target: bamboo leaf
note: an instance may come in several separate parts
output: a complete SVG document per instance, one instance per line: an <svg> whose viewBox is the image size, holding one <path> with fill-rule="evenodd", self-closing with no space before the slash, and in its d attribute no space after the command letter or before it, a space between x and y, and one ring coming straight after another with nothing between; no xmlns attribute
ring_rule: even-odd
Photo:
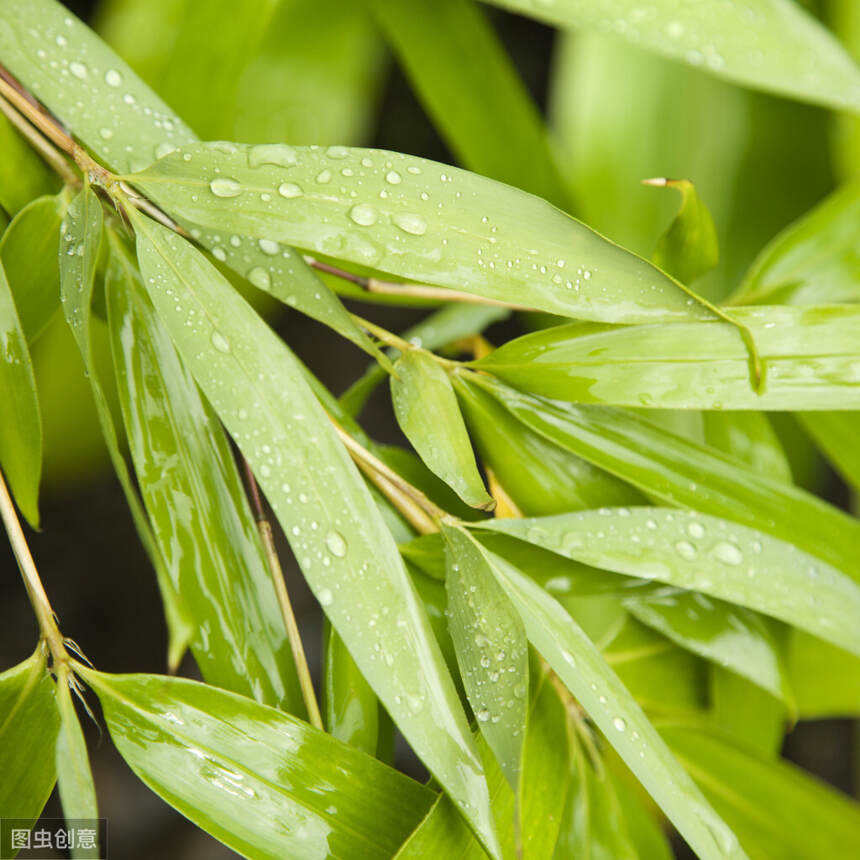
<svg viewBox="0 0 860 860"><path fill-rule="evenodd" d="M716 0L706 0L683 6L671 0L660 0L646 9L633 0L594 0L586 4L570 0L488 0L494 4L562 28L580 28L612 33L651 51L677 59L734 82L837 108L860 112L860 71L834 38L806 12L788 0L753 0L742 5L725 5Z"/></svg>
<svg viewBox="0 0 860 860"><path fill-rule="evenodd" d="M30 354L1 259L0 261L0 401L12 420L0 421L0 464L16 501L24 516L34 528L38 528L39 521L38 498L42 464L42 427L38 399Z"/></svg>
<svg viewBox="0 0 860 860"><path fill-rule="evenodd" d="M443 525L446 548L446 589L448 597L449 626L467 696L481 731L497 759L507 780L516 792L521 768L521 759L527 714L528 668L528 642L522 620L493 575L479 545L461 529Z"/></svg>
<svg viewBox="0 0 860 860"><path fill-rule="evenodd" d="M12 217L31 201L39 197L56 193L58 181L44 162L4 115L0 114L0 151L5 155L0 161L0 206Z"/></svg>
<svg viewBox="0 0 860 860"><path fill-rule="evenodd" d="M860 715L860 658L822 640L798 630L791 630L788 648L788 667L792 686L796 694L798 715L802 719L825 719L841 717L854 717Z"/></svg>
<svg viewBox="0 0 860 860"><path fill-rule="evenodd" d="M788 763L768 761L746 753L731 744L701 732L679 726L661 728L661 733L717 808L733 828L753 860L772 860L777 857L801 860L829 860L834 857L856 855L860 850L860 809L847 798Z"/></svg>
<svg viewBox="0 0 860 860"><path fill-rule="evenodd" d="M391 380L391 392L395 415L402 430L427 466L446 483L469 505L485 510L493 510L495 502L486 490L476 465L474 453L447 373L430 354L417 350L409 350L397 360Z"/></svg>
<svg viewBox="0 0 860 860"><path fill-rule="evenodd" d="M732 308L733 318L750 330L764 365L764 385L758 394L750 382L748 351L734 324L718 321L615 327L570 324L530 334L509 342L474 364L515 386L546 397L574 402L689 409L821 410L858 408L860 400L857 372L860 362L857 334L860 329L860 308L849 306L798 307L770 306Z"/></svg>
<svg viewBox="0 0 860 860"><path fill-rule="evenodd" d="M195 144L173 153L128 179L188 229L205 228L285 244L408 279L466 291L476 295L569 316L617 322L689 319L707 317L705 309L690 305L677 283L648 263L609 242L544 201L511 187L441 164L396 153L336 146L326 149Z"/></svg>
<svg viewBox="0 0 860 860"><path fill-rule="evenodd" d="M652 255L653 263L685 284L690 284L716 266L719 260L718 243L715 225L710 212L691 181L684 179L645 179L645 185L674 188L681 192L681 204L675 217L659 241Z"/></svg>
<svg viewBox="0 0 860 860"><path fill-rule="evenodd" d="M368 756L293 717L239 695L188 680L151 675L109 675L77 667L80 673L98 694L113 741L132 769L149 787L196 824L238 852L254 858L316 858L326 856L383 858L391 857L400 842L423 816L435 796L427 789Z"/></svg>
<svg viewBox="0 0 860 860"><path fill-rule="evenodd" d="M801 424L830 462L848 484L860 492L860 455L855 444L858 421L858 412L822 412L796 413Z"/></svg>
<svg viewBox="0 0 860 860"><path fill-rule="evenodd" d="M560 404L517 392L481 375L461 375L462 384L488 393L528 427L584 459L628 481L662 504L698 510L753 527L788 541L851 574L860 550L860 525L856 520L812 495L781 481L769 479L716 449L695 444L625 410Z"/></svg>
<svg viewBox="0 0 860 860"><path fill-rule="evenodd" d="M746 463L758 473L774 480L792 483L791 467L780 442L767 416L761 412L743 411L724 412L708 411L702 414L704 443L725 452Z"/></svg>
<svg viewBox="0 0 860 860"><path fill-rule="evenodd" d="M496 853L484 776L450 677L391 537L363 483L291 353L196 249L167 229L138 215L134 221L143 281L182 358L253 469L291 544L309 584L370 685L423 761L458 804L492 853ZM377 611L384 594L386 613Z"/></svg>
<svg viewBox="0 0 860 860"><path fill-rule="evenodd" d="M797 718L797 707L792 689L792 699L783 702L740 675L717 666L711 666L709 696L709 723L740 746L771 759L777 758L784 741L787 723L793 723Z"/></svg>
<svg viewBox="0 0 860 860"><path fill-rule="evenodd" d="M479 8L470 0L437 0L417 3L406 0L373 0L371 7L424 106L460 161L468 169L529 191L564 207L567 202L563 182L555 164L548 137L538 111L499 40Z"/></svg>
<svg viewBox="0 0 860 860"><path fill-rule="evenodd" d="M28 341L32 344L44 330L59 307L59 279L58 262L59 232L66 203L62 195L37 198L24 207L12 221L0 240L0 254L22 326Z"/></svg>
<svg viewBox="0 0 860 860"><path fill-rule="evenodd" d="M860 655L860 631L855 621L860 611L860 586L842 572L788 544L758 531L703 514L648 507L573 513L535 519L486 520L471 526L501 531L570 558L613 571L682 587L763 612Z"/></svg>
<svg viewBox="0 0 860 860"><path fill-rule="evenodd" d="M0 771L3 775L0 785L0 804L4 817L25 819L34 822L38 819L53 789L56 779L55 747L60 726L60 720L54 701L54 684L45 665L45 655L41 648L28 659L0 675Z"/></svg>
<svg viewBox="0 0 860 860"><path fill-rule="evenodd" d="M530 641L543 656L696 853L703 859L745 856L733 833L713 810L674 758L640 708L580 627L554 599L498 556L487 555L494 574L520 612Z"/></svg>
<svg viewBox="0 0 860 860"><path fill-rule="evenodd" d="M117 238L113 238L106 285L108 320L122 411L140 489L173 587L194 629L190 645L206 682L252 697L261 702L300 714L304 713L292 655L262 545L224 432L171 343L170 337L145 294L136 268Z"/></svg>

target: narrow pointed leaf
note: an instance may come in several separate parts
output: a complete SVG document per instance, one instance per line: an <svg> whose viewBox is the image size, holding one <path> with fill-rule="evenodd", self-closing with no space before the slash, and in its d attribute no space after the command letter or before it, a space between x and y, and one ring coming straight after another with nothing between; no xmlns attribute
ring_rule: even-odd
<svg viewBox="0 0 860 860"><path fill-rule="evenodd" d="M528 671L528 643L522 621L505 593L493 576L479 544L465 532L455 527L443 526L446 545L446 589L448 597L449 626L466 692L480 729L497 759L507 780L515 791L520 777L521 758L527 713Z"/></svg>
<svg viewBox="0 0 860 860"><path fill-rule="evenodd" d="M787 701L781 701L741 675L717 666L711 666L709 693L709 722L739 745L772 759L778 757L785 735L787 724L797 720L797 710L792 691L792 698Z"/></svg>
<svg viewBox="0 0 860 860"><path fill-rule="evenodd" d="M709 313L689 301L676 282L645 261L611 243L542 200L506 185L445 165L396 153L370 149L285 147L275 165L269 148L198 144L184 147L128 179L188 229L205 228L281 243L409 279L465 291L493 299L574 317L619 322L706 318Z"/></svg>
<svg viewBox="0 0 860 860"><path fill-rule="evenodd" d="M635 0L598 0L586 3L570 0L488 0L494 4L562 28L579 28L615 33L640 47L698 66L710 73L738 83L833 107L860 111L860 71L834 37L807 13L789 0L753 0L742 5L707 0L681 5L673 0L660 0L646 9Z"/></svg>
<svg viewBox="0 0 860 860"><path fill-rule="evenodd" d="M681 195L681 204L675 217L659 241L652 255L652 259L655 264L685 284L690 284L716 266L719 261L718 243L715 225L710 212L691 181L684 179L646 179L647 185L677 189Z"/></svg>
<svg viewBox="0 0 860 860"><path fill-rule="evenodd" d="M0 240L0 254L25 335L31 344L43 331L59 307L59 281L58 260L59 234L65 203L62 195L37 198L23 208L12 221Z"/></svg>
<svg viewBox="0 0 860 860"><path fill-rule="evenodd" d="M657 803L701 859L746 857L732 832L714 811L678 763L630 694L580 627L554 599L498 556L488 556L495 575L519 610L531 642L547 661Z"/></svg>
<svg viewBox="0 0 860 860"><path fill-rule="evenodd" d="M505 344L475 365L515 386L546 397L573 402L688 409L822 410L859 408L860 392L857 373L860 366L860 308L853 306L794 307L764 306L732 309L733 317L751 332L763 364L763 387L760 393L751 385L749 354L736 326L722 321L615 327L570 324L530 334Z"/></svg>
<svg viewBox="0 0 860 860"><path fill-rule="evenodd" d="M860 414L856 412L821 412L797 413L796 417L818 447L847 483L860 492L860 453L856 445L857 432L860 425Z"/></svg>
<svg viewBox="0 0 860 860"><path fill-rule="evenodd" d="M477 468L473 451L448 374L433 357L423 351L411 350L397 360L391 380L391 392L395 415L402 430L422 459L433 472L444 481L469 505L486 510L495 508L495 502L486 490Z"/></svg>
<svg viewBox="0 0 860 860"><path fill-rule="evenodd" d="M106 285L109 324L120 401L139 486L173 586L194 629L190 645L206 682L255 698L261 702L301 714L303 710L293 659L264 552L226 436L172 344L169 336L143 290L133 262L114 240Z"/></svg>
<svg viewBox="0 0 860 860"><path fill-rule="evenodd" d="M745 752L724 741L701 732L677 726L661 728L661 733L716 807L730 824L753 860L773 860L779 858L798 860L830 860L834 857L849 857L860 853L860 807L846 797L786 762L765 760Z"/></svg>
<svg viewBox="0 0 860 860"><path fill-rule="evenodd" d="M535 519L488 520L471 525L482 528L496 529L579 561L616 572L671 584L754 609L805 630L860 655L860 628L855 621L860 615L860 586L846 574L787 543L753 530L709 515L644 507L575 513ZM599 531L603 535L598 542L593 537Z"/></svg>
<svg viewBox="0 0 860 860"><path fill-rule="evenodd" d="M364 484L291 353L195 248L163 226L137 215L134 223L144 283L182 358L253 469L289 540L308 582L363 674L414 749L467 815L476 830L493 851L495 840L489 818L486 782L452 682L394 544ZM387 613L377 611L384 594Z"/></svg>
<svg viewBox="0 0 860 860"><path fill-rule="evenodd" d="M540 114L503 47L483 13L472 0L440 0L416 2L408 0L373 0L371 7L420 99L462 165L471 170L531 192L562 206L566 204L566 194Z"/></svg>
<svg viewBox="0 0 860 860"><path fill-rule="evenodd" d="M39 523L38 496L42 464L42 426L33 368L26 338L20 323L1 259L0 261L0 402L10 418L0 422L0 463L16 502L27 520L36 529Z"/></svg>
<svg viewBox="0 0 860 860"><path fill-rule="evenodd" d="M600 407L582 407L555 403L510 389L483 376L461 376L468 388L486 391L529 428L584 459L629 482L663 504L698 510L750 526L788 541L850 573L860 552L860 522L811 494L781 481L769 479L748 468L744 463L715 449L688 441L629 411Z"/></svg>
<svg viewBox="0 0 860 860"><path fill-rule="evenodd" d="M798 630L791 630L788 647L788 664L791 683L796 695L798 716L802 719L823 719L860 716L860 658L827 642Z"/></svg>
<svg viewBox="0 0 860 860"><path fill-rule="evenodd" d="M56 778L55 749L60 722L54 699L54 684L46 667L44 654L40 650L28 659L0 675L0 771L4 775L0 782L0 804L4 817L25 819L34 822L40 815L53 789Z"/></svg>
<svg viewBox="0 0 860 860"><path fill-rule="evenodd" d="M781 444L766 414L752 411L734 411L730 412L708 411L702 414L704 437L704 443L744 461L757 472L774 480L792 483L791 467Z"/></svg>
<svg viewBox="0 0 860 860"><path fill-rule="evenodd" d="M206 831L245 856L260 858L317 858L323 856L388 858L426 811L435 796L426 788L366 755L295 718L247 698L192 681L152 675L109 675L83 669L80 673L97 692L113 742L134 771L152 790Z"/></svg>

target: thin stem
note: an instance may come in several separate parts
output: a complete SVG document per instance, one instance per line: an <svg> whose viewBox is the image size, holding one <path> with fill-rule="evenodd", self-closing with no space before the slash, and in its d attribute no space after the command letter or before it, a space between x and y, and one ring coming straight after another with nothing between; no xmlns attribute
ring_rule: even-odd
<svg viewBox="0 0 860 860"><path fill-rule="evenodd" d="M12 501L2 472L0 472L0 514L20 570L29 599L36 616L42 639L48 643L54 663L58 664L67 663L69 658L56 622L55 615L41 581Z"/></svg>
<svg viewBox="0 0 860 860"><path fill-rule="evenodd" d="M417 347L397 335L357 315L351 314L353 320L362 328L363 328L383 343L399 350L404 353Z"/></svg>
<svg viewBox="0 0 860 860"><path fill-rule="evenodd" d="M324 731L324 727L300 633L287 589L274 541L271 525L265 514L262 500L256 480L248 463L243 457L242 462L257 527L262 541L293 656L303 699L312 725Z"/></svg>

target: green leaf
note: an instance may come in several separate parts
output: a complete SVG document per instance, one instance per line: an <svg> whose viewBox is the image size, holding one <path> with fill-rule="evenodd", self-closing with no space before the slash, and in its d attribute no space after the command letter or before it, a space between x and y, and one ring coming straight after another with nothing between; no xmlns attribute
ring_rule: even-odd
<svg viewBox="0 0 860 860"><path fill-rule="evenodd" d="M802 719L822 719L860 716L860 658L818 638L797 630L792 630L789 637L788 654L788 665L791 683L796 695L798 715Z"/></svg>
<svg viewBox="0 0 860 860"><path fill-rule="evenodd" d="M780 303L803 305L860 301L860 255L856 240L860 226L860 184L855 182L836 191L811 211L785 229L762 250L731 300L733 304Z"/></svg>
<svg viewBox="0 0 860 860"><path fill-rule="evenodd" d="M497 401L479 386L470 384L471 378L456 372L451 379L482 461L492 472L522 512L527 515L539 515L574 510L642 502L642 496L632 487L525 426Z"/></svg>
<svg viewBox="0 0 860 860"><path fill-rule="evenodd" d="M120 449L119 440L105 389L95 362L91 310L96 263L102 238L103 215L100 202L90 187L85 187L69 205L64 219L59 257L60 263L60 292L64 315L80 351L89 381L102 433L116 474L122 488L138 534L155 570L164 608L168 632L168 664L174 668L178 665L192 633L185 611L170 581L160 549L154 539L147 516L136 490L125 458Z"/></svg>
<svg viewBox="0 0 860 860"><path fill-rule="evenodd" d="M690 284L716 266L719 261L718 243L715 225L710 212L691 181L685 179L645 179L645 185L676 188L681 194L681 204L674 219L658 242L651 258L655 264L685 284Z"/></svg>
<svg viewBox="0 0 860 860"><path fill-rule="evenodd" d="M498 556L488 555L494 574L520 612L530 641L546 660L700 858L745 857L731 831L713 810L677 762L626 688L606 663L590 639L560 605L538 586Z"/></svg>
<svg viewBox="0 0 860 860"><path fill-rule="evenodd" d="M22 327L29 343L34 342L45 329L59 306L59 276L58 263L59 231L66 203L63 195L38 198L23 208L12 221L0 240L0 254L18 311Z"/></svg>
<svg viewBox="0 0 860 860"><path fill-rule="evenodd" d="M165 103L143 84L126 63L115 54L88 28L59 3L52 0L0 0L0 60L24 86L45 103L95 155L108 169L123 172L141 169L175 147L193 140L193 134Z"/></svg>
<svg viewBox="0 0 860 860"><path fill-rule="evenodd" d="M666 727L660 732L736 833L753 860L831 860L835 857L850 857L860 853L860 809L847 798L788 763L770 761L744 752L732 745L702 732L678 726Z"/></svg>
<svg viewBox="0 0 860 860"><path fill-rule="evenodd" d="M417 3L406 0L374 0L370 5L426 110L461 164L471 170L523 189L565 207L567 196L539 113L496 34L473 0L437 0Z"/></svg>
<svg viewBox="0 0 860 860"><path fill-rule="evenodd" d="M59 183L57 178L30 145L19 133L5 115L0 114L0 151L5 155L0 161L0 205L10 216L14 216L28 203L36 198L54 193Z"/></svg>
<svg viewBox="0 0 860 860"><path fill-rule="evenodd" d="M57 782L64 815L67 820L78 819L98 819L97 799L86 744L70 693L70 683L75 683L67 671L59 673L55 691L56 705L60 718L60 727L56 747ZM72 857L99 857L101 852L97 849L74 849Z"/></svg>
<svg viewBox="0 0 860 860"><path fill-rule="evenodd" d="M738 674L713 665L710 677L710 722L722 732L732 738L734 742L766 757L774 758L778 756L784 739L787 722L794 722L797 715L794 697L787 703L790 710L788 714L785 704Z"/></svg>
<svg viewBox="0 0 860 860"><path fill-rule="evenodd" d="M394 410L399 426L427 466L444 481L469 505L484 510L492 510L496 503L486 490L478 470L471 444L448 374L429 353L417 350L409 350L397 360L391 380L391 391Z"/></svg>
<svg viewBox="0 0 860 860"><path fill-rule="evenodd" d="M790 542L844 570L853 571L860 551L860 522L811 494L780 481L765 478L737 459L709 447L690 442L629 411L600 407L582 407L555 403L512 390L484 376L462 374L460 379L469 389L487 392L533 431L603 469L626 480L663 504L693 509L751 526Z"/></svg>
<svg viewBox="0 0 860 860"><path fill-rule="evenodd" d="M136 267L116 238L112 239L106 287L109 326L121 406L140 490L173 587L193 628L190 645L205 681L301 715L304 711L290 647L263 547L225 433L173 346L169 336L143 290Z"/></svg>
<svg viewBox="0 0 860 860"><path fill-rule="evenodd" d="M849 485L860 491L860 454L855 443L859 417L857 412L822 412L795 413L796 418L837 471Z"/></svg>
<svg viewBox="0 0 860 860"><path fill-rule="evenodd" d="M856 333L860 327L860 306L793 307L770 306L732 308L733 318L751 332L763 364L763 390L758 394L750 382L749 353L735 325L717 320L660 325L616 326L569 324L533 333L509 342L474 364L515 386L546 397L575 402L665 408L698 409L817 410L858 408L860 392L856 379L860 356Z"/></svg>
<svg viewBox="0 0 860 860"><path fill-rule="evenodd" d="M388 858L428 809L434 795L421 785L294 717L239 695L188 680L151 675L109 675L77 667L99 696L113 742L134 771L150 788L189 819L233 849L253 858L317 858L321 856Z"/></svg>
<svg viewBox="0 0 860 860"><path fill-rule="evenodd" d="M705 0L682 6L672 0L659 0L646 10L635 0L594 0L586 4L570 0L489 0L494 4L562 28L578 28L613 33L651 51L682 61L734 82L837 108L845 108L860 112L860 71L835 39L807 13L788 0L753 0L742 5L721 3L717 0Z"/></svg>
<svg viewBox="0 0 860 860"><path fill-rule="evenodd" d="M611 243L537 197L459 169L402 154L369 149L281 147L278 165L270 148L197 144L187 146L128 179L188 229L205 228L281 243L398 276L563 315L617 322L688 319L707 316L703 308L691 306L677 283L650 264Z"/></svg>
<svg viewBox="0 0 860 860"><path fill-rule="evenodd" d="M668 839L654 813L645 806L646 799L639 788L633 784L626 775L617 778L611 770L608 775L612 782L621 805L625 823L641 860L673 860L674 854L669 844Z"/></svg>
<svg viewBox="0 0 860 860"><path fill-rule="evenodd" d="M11 491L24 516L35 529L39 523L38 498L42 464L42 426L34 375L30 354L2 263L0 258L0 401L13 419L0 422L0 464L10 486Z"/></svg>
<svg viewBox="0 0 860 860"><path fill-rule="evenodd" d="M743 526L703 514L648 507L629 509L608 509L533 519L499 519L470 524L474 527L498 530L576 560L616 572L671 584L754 609L803 629L860 655L860 629L856 623L860 607L860 586L842 572L787 543ZM592 540L595 532L601 537L599 543Z"/></svg>
<svg viewBox="0 0 860 860"><path fill-rule="evenodd" d="M777 435L769 421L768 416L760 412L740 411L729 412L709 411L702 413L704 441L707 445L725 452L746 463L761 475L779 481L792 482L791 467Z"/></svg>
<svg viewBox="0 0 860 860"><path fill-rule="evenodd" d="M624 599L625 608L639 621L653 628L681 646L752 681L778 699L790 700L791 696L778 644L767 626L757 614L701 594L669 588L659 588L629 596Z"/></svg>
<svg viewBox="0 0 860 860"><path fill-rule="evenodd" d="M133 219L144 283L183 360L253 469L295 553L308 583L369 683L412 746L444 788L454 797L492 852L496 841L489 818L486 782L456 692L393 542L364 484L288 348L271 331L197 250L167 229L138 215Z"/></svg>
<svg viewBox="0 0 860 860"><path fill-rule="evenodd" d="M0 675L0 771L3 775L0 785L0 804L4 817L25 819L34 822L38 819L53 789L56 778L55 747L60 726L60 720L54 701L54 684L45 665L45 654L41 647L30 658Z"/></svg>
<svg viewBox="0 0 860 860"><path fill-rule="evenodd" d="M463 530L442 524L445 544L449 627L467 696L481 731L497 759L507 780L515 791L520 777L521 759L527 714L528 668L528 643L521 618L494 576L480 545Z"/></svg>
<svg viewBox="0 0 860 860"><path fill-rule="evenodd" d="M343 641L328 623L324 635L324 704L326 729L334 737L371 755L376 754L379 738L379 701L352 658Z"/></svg>

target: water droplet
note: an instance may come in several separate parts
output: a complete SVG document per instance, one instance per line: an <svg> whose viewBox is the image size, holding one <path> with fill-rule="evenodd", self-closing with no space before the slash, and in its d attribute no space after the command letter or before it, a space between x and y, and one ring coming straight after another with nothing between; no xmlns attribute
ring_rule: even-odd
<svg viewBox="0 0 860 860"><path fill-rule="evenodd" d="M88 69L82 62L74 61L69 64L69 72L76 77L82 80L86 79L88 76Z"/></svg>
<svg viewBox="0 0 860 860"><path fill-rule="evenodd" d="M110 69L106 71L104 78L108 86L115 87L119 87L123 80L121 73L115 69Z"/></svg>
<svg viewBox="0 0 860 860"><path fill-rule="evenodd" d="M226 262L226 253L223 248L217 247L213 247L212 252L213 256L218 260L222 262Z"/></svg>
<svg viewBox="0 0 860 860"><path fill-rule="evenodd" d="M702 538L705 534L705 530L704 526L700 523L696 522L692 522L687 526L687 531L690 536L694 538Z"/></svg>
<svg viewBox="0 0 860 860"><path fill-rule="evenodd" d="M103 127L99 130L99 134L102 139L107 140L111 139L113 136L113 130L108 127Z"/></svg>
<svg viewBox="0 0 860 860"><path fill-rule="evenodd" d="M686 560L691 560L695 558L697 554L696 548L688 541L680 541L675 544L675 548L681 557Z"/></svg>
<svg viewBox="0 0 860 860"><path fill-rule="evenodd" d="M740 550L732 544L725 542L720 542L714 547L713 552L714 557L726 564L733 565L737 565L741 564L743 560L743 556Z"/></svg>
<svg viewBox="0 0 860 860"><path fill-rule="evenodd" d="M357 204L350 209L349 216L353 222L362 226L370 226L377 222L378 215L377 210L372 206L368 204Z"/></svg>
<svg viewBox="0 0 860 860"><path fill-rule="evenodd" d="M626 730L626 722L623 718L619 717L615 717L613 720L613 726L617 731L622 732Z"/></svg>
<svg viewBox="0 0 860 860"><path fill-rule="evenodd" d="M278 186L278 193L283 197L289 199L302 196L303 192L302 188L298 184L287 182L285 182Z"/></svg>
<svg viewBox="0 0 860 860"><path fill-rule="evenodd" d="M155 156L157 160L177 150L177 147L173 143L166 141L158 145L155 149Z"/></svg>
<svg viewBox="0 0 860 860"><path fill-rule="evenodd" d="M283 167L290 167L297 163L296 151L291 146L284 144L264 144L254 146L249 149L247 158L249 167L254 168L264 165L271 165Z"/></svg>
<svg viewBox="0 0 860 860"><path fill-rule="evenodd" d="M263 267L259 266L251 269L247 276L250 283L259 288L265 290L269 290L271 286L271 280L269 272Z"/></svg>
<svg viewBox="0 0 860 860"><path fill-rule="evenodd" d="M331 554L339 558L343 558L347 552L347 543L344 537L338 531L332 530L326 535L325 542L326 546Z"/></svg>
<svg viewBox="0 0 860 860"><path fill-rule="evenodd" d="M319 173L316 178L316 181L321 184L325 184L329 183L332 177L331 170L325 169Z"/></svg>
<svg viewBox="0 0 860 860"><path fill-rule="evenodd" d="M271 256L277 255L280 251L280 247L277 242L267 239L259 239L258 244L261 250L264 253Z"/></svg>
<svg viewBox="0 0 860 860"><path fill-rule="evenodd" d="M211 338L211 342L215 349L223 353L229 353L231 350L231 346L229 340L217 329L212 332Z"/></svg>
<svg viewBox="0 0 860 860"><path fill-rule="evenodd" d="M486 709L482 709L476 712L476 718L481 722L487 722L490 718L490 712Z"/></svg>
<svg viewBox="0 0 860 860"><path fill-rule="evenodd" d="M390 184L398 184L402 181L402 177L397 171L391 170L386 175L385 180Z"/></svg>
<svg viewBox="0 0 860 860"><path fill-rule="evenodd" d="M227 178L217 178L212 180L209 184L211 192L218 197L227 198L235 197L241 194L243 189L239 182L233 179Z"/></svg>
<svg viewBox="0 0 860 860"><path fill-rule="evenodd" d="M329 606L333 603L334 597L332 591L329 589L325 588L320 590L318 597L319 603L323 606Z"/></svg>
<svg viewBox="0 0 860 860"><path fill-rule="evenodd" d="M341 160L349 156L349 150L345 146L331 146L327 149L326 154L329 158Z"/></svg>
<svg viewBox="0 0 860 860"><path fill-rule="evenodd" d="M405 232L414 235L423 235L427 229L427 224L420 216L409 213L403 213L394 216L393 220L396 225Z"/></svg>

